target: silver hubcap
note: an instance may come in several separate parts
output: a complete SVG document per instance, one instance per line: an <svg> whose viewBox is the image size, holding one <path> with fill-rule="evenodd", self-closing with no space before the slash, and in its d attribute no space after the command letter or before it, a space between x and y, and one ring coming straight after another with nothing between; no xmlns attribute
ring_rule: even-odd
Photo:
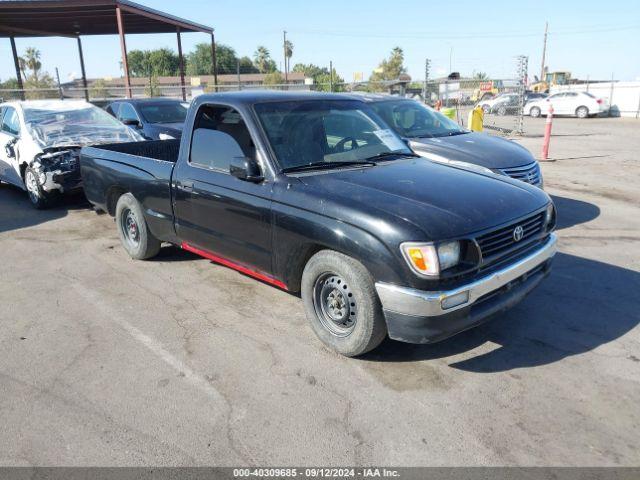
<svg viewBox="0 0 640 480"><path fill-rule="evenodd" d="M39 189L38 182L35 176L32 171L27 171L25 177L25 185L27 189L29 195L34 202L38 200L40 195Z"/></svg>
<svg viewBox="0 0 640 480"><path fill-rule="evenodd" d="M140 241L140 235L139 228L136 216L131 210L127 209L122 213L121 228L123 233L126 241L132 247L137 247Z"/></svg>
<svg viewBox="0 0 640 480"><path fill-rule="evenodd" d="M342 277L331 273L325 273L318 278L314 287L314 293L313 300L316 313L322 324L329 332L336 336L344 337L349 335L355 327L357 306L354 295L350 288Z"/></svg>

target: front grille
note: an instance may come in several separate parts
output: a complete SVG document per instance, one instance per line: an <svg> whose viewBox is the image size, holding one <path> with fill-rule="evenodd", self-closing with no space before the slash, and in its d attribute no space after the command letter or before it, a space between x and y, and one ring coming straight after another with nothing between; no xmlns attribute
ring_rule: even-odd
<svg viewBox="0 0 640 480"><path fill-rule="evenodd" d="M545 211L531 216L477 237L476 240L480 248L483 260L482 262L483 266L492 264L506 257L517 253L528 248L535 242L541 239L540 233L544 230L544 221ZM518 240L515 239L514 231L518 227L522 227L522 237Z"/></svg>
<svg viewBox="0 0 640 480"><path fill-rule="evenodd" d="M535 185L539 185L541 182L541 174L539 166L537 162L534 162L523 166L510 168L500 169L502 173L512 178L519 180Z"/></svg>

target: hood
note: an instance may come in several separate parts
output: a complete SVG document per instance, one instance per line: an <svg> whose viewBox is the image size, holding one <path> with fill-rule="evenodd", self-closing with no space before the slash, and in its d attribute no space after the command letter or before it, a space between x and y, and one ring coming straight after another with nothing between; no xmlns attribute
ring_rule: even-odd
<svg viewBox="0 0 640 480"><path fill-rule="evenodd" d="M441 240L458 237L502 224L526 215L544 207L550 200L547 194L538 188L505 177L476 173L426 160L411 159L381 163L373 167L323 172L300 176L300 180L307 185L319 190L319 196L334 200L327 205L324 213L347 223L372 225L365 217L372 215L393 223L407 222L423 231L430 240Z"/></svg>
<svg viewBox="0 0 640 480"><path fill-rule="evenodd" d="M182 131L185 123L163 123L161 124L148 124L148 129L156 135L162 133L170 135L177 139L181 137Z"/></svg>
<svg viewBox="0 0 640 480"><path fill-rule="evenodd" d="M515 142L487 134L471 132L447 137L425 138L410 138L410 146L417 153L428 158L428 154L438 155L447 159L471 163L492 169L510 168L524 165L534 162L534 158L528 150Z"/></svg>

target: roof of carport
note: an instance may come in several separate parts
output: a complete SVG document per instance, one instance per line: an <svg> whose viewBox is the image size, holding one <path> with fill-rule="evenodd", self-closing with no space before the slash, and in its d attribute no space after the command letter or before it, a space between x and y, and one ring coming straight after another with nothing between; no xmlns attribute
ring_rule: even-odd
<svg viewBox="0 0 640 480"><path fill-rule="evenodd" d="M184 32L194 32L213 33L213 28L199 24L125 0L5 0L0 2L0 37L69 36L119 34L116 16L116 7L120 8L127 34L175 33L177 28Z"/></svg>

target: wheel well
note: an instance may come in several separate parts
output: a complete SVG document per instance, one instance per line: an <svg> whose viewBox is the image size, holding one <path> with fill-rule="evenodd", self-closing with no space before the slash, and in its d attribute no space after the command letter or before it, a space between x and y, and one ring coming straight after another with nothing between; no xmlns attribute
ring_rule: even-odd
<svg viewBox="0 0 640 480"><path fill-rule="evenodd" d="M126 189L122 187L116 187L111 188L108 193L106 199L107 211L111 216L115 216L115 211L118 200L124 194L128 193Z"/></svg>
<svg viewBox="0 0 640 480"><path fill-rule="evenodd" d="M25 174L27 166L27 164L23 162L24 163L21 163L19 167L20 171L20 174L23 181L24 183Z"/></svg>
<svg viewBox="0 0 640 480"><path fill-rule="evenodd" d="M287 282L288 291L296 293L300 292L302 275L306 265L312 256L322 250L331 250L324 245L316 244L308 244L303 247L299 255L296 256L296 260L290 271L292 272Z"/></svg>

